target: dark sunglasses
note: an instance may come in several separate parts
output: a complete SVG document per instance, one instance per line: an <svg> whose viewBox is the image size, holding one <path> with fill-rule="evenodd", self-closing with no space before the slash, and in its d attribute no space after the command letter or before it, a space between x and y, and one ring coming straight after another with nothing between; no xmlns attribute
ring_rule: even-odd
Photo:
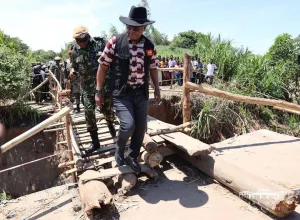
<svg viewBox="0 0 300 220"><path fill-rule="evenodd" d="M86 42L88 39L88 37L84 37L86 38L79 39L81 38L75 39L77 43L79 43Z"/></svg>
<svg viewBox="0 0 300 220"><path fill-rule="evenodd" d="M138 31L142 30L140 29L144 27L138 27L127 25L127 30Z"/></svg>

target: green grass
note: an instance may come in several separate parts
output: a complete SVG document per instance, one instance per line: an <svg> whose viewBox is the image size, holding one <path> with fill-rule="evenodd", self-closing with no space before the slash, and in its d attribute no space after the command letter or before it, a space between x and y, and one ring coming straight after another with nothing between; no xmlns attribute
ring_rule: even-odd
<svg viewBox="0 0 300 220"><path fill-rule="evenodd" d="M170 46L158 45L156 46L157 54L160 55L162 57L171 57L169 56L173 55L173 57L180 57L178 58L182 59L184 55L184 53L188 53L189 55L193 55L193 51L189 49L181 48L174 48Z"/></svg>

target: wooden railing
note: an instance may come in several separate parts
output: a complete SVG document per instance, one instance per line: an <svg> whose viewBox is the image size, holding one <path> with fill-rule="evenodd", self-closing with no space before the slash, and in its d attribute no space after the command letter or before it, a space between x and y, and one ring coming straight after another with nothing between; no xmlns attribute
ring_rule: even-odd
<svg viewBox="0 0 300 220"><path fill-rule="evenodd" d="M65 121L61 124L65 124L66 137L66 141L68 148L69 158L72 162L73 158L71 141L70 126L70 112L72 111L73 107L72 103L70 103L67 97L70 91L66 91L62 89L62 87L59 82L51 71L50 71L47 79L43 81L43 82L33 89L27 94L20 99L22 99L26 97L30 94L36 91L49 81L50 83L50 92L49 92L52 96L53 100L54 114L50 117L27 131L11 140L4 144L0 148L0 153L4 153L10 149L48 127L52 124L63 119ZM76 177L73 173L73 182L76 182ZM65 103L62 102L64 97ZM64 104L67 106L63 107L63 105Z"/></svg>
<svg viewBox="0 0 300 220"><path fill-rule="evenodd" d="M183 114L183 123L191 121L190 94L191 91L195 91L216 97L234 101L260 105L273 106L275 109L289 112L295 114L300 115L300 105L299 105L282 100L277 100L261 98L245 96L241 95L234 94L217 89L213 88L210 88L190 82L190 72L191 58L186 52L184 55L183 82L183 100L182 104Z"/></svg>

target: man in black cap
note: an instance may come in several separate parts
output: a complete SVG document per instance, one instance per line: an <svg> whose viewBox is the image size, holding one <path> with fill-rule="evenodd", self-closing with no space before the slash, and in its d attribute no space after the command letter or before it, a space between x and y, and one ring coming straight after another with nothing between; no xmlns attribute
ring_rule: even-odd
<svg viewBox="0 0 300 220"><path fill-rule="evenodd" d="M158 80L158 60L156 56L156 51L153 43L143 35L147 25L155 22L147 19L147 10L143 7L136 7L132 6L128 17L120 17L120 21L126 25L127 30L125 33L112 37L108 42L99 60L100 65L97 74L97 85L95 98L97 105L101 107L101 105L104 101L104 85L106 84L113 97L113 104L120 122L120 127L117 138L117 147L115 155L116 161L120 167L125 163L131 166L136 172L140 172L140 166L137 161L144 136L146 130L149 92L149 79L151 78L155 88L154 94L156 101L160 101L160 94ZM130 150L128 156L124 158L125 146L131 136ZM107 73L109 81L104 84Z"/></svg>

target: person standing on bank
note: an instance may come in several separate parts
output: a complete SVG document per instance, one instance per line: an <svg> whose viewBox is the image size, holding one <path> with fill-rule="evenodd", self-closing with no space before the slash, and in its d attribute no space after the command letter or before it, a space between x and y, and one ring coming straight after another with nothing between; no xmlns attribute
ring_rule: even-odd
<svg viewBox="0 0 300 220"><path fill-rule="evenodd" d="M76 42L72 50L70 58L71 66L70 74L69 76L71 80L76 80L76 76L80 75L80 81L82 92L84 107L85 117L87 126L87 130L90 134L92 141L92 143L90 147L84 151L87 153L91 153L96 150L100 148L100 142L98 136L96 120L95 113L96 105L95 101L96 75L97 70L99 65L98 62L99 55L102 51L103 47L100 43L90 36L87 27L83 26L79 26L74 29L73 36ZM113 122L114 120L114 115L112 103L112 98L109 96L105 96L106 100L103 104L101 111L105 117L109 131L112 137L116 137L116 133Z"/></svg>
<svg viewBox="0 0 300 220"><path fill-rule="evenodd" d="M125 164L130 165L135 172L140 172L141 168L137 161L144 136L146 131L148 107L149 89L149 83L151 78L155 88L154 94L156 101L160 101L160 95L158 79L158 61L154 44L147 38L143 34L147 25L155 22L148 20L146 8L132 6L128 17L119 17L120 21L125 24L127 30L125 33L112 37L108 42L99 60L100 65L97 74L97 88L95 98L98 107L104 102L103 87L104 80L108 74L109 78L108 85L113 98L113 104L120 122L120 128L117 137L115 158L118 165L121 166ZM124 157L125 149L125 145L131 136L131 142L129 148L128 156Z"/></svg>

